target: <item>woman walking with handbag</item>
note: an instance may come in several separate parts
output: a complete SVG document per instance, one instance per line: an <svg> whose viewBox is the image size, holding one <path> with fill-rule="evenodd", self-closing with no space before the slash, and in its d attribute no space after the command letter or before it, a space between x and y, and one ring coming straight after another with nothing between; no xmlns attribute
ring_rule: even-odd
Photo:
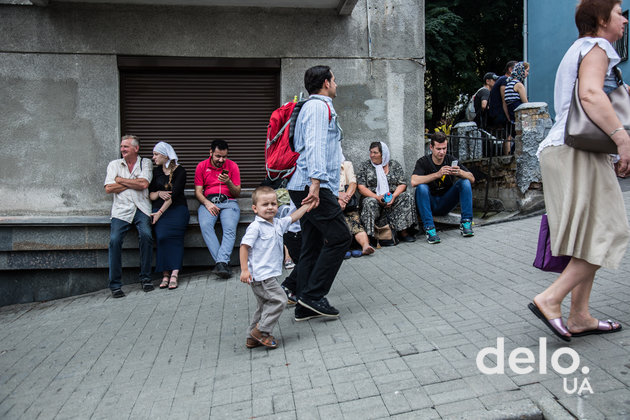
<svg viewBox="0 0 630 420"><path fill-rule="evenodd" d="M617 332L623 327L618 322L597 320L589 313L589 301L595 275L600 267L617 268L625 252L630 235L622 194L615 175L624 176L630 173L630 138L613 109L607 93L616 87L613 67L621 60L611 44L622 37L627 20L622 14L621 0L582 0L577 7L575 18L580 37L568 50L559 66L556 76L554 99L556 114L556 122L538 150L545 194L545 203L548 217L552 254L571 256L570 262L553 284L535 297L529 308L559 338L569 342L572 337ZM565 145L565 130L576 76L579 83L579 99L589 119L611 138L617 146L620 160L613 166L612 157L605 153L594 153ZM561 303L570 292L571 303L566 325L562 322Z"/></svg>

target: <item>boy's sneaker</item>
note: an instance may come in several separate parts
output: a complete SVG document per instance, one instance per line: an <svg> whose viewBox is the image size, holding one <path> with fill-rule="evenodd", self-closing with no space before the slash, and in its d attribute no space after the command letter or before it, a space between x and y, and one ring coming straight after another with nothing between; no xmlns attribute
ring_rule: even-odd
<svg viewBox="0 0 630 420"><path fill-rule="evenodd" d="M288 288L286 286L282 285L281 286L287 297L287 305L296 305L298 300L294 293Z"/></svg>
<svg viewBox="0 0 630 420"><path fill-rule="evenodd" d="M316 301L311 299L301 298L298 301L299 304L323 316L330 317L339 317L339 311L335 308L330 305L325 296L319 300Z"/></svg>
<svg viewBox="0 0 630 420"><path fill-rule="evenodd" d="M323 316L301 305L297 305L295 308L295 321L299 322L321 317Z"/></svg>
<svg viewBox="0 0 630 420"><path fill-rule="evenodd" d="M154 286L151 281L147 281L142 283L142 288L144 292L149 292L154 290Z"/></svg>
<svg viewBox="0 0 630 420"><path fill-rule="evenodd" d="M435 227L430 229L425 230L427 241L430 244L436 244L442 242L437 234Z"/></svg>
<svg viewBox="0 0 630 420"><path fill-rule="evenodd" d="M462 220L462 221L460 225L460 232L463 237L470 237L474 236L474 233L472 229L472 221L470 220Z"/></svg>

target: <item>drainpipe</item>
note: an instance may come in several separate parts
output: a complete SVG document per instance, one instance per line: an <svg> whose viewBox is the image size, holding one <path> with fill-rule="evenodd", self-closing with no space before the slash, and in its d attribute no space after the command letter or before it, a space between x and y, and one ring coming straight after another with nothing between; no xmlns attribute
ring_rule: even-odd
<svg viewBox="0 0 630 420"><path fill-rule="evenodd" d="M523 0L524 13L523 22L523 61L528 62L528 0ZM528 84L528 79L526 79L525 82L526 94L529 99Z"/></svg>
<svg viewBox="0 0 630 420"><path fill-rule="evenodd" d="M370 15L369 0L364 1L366 5L367 23L367 34L368 40L367 38L368 48L368 56L370 64L370 75L372 75L372 41L371 37L370 20Z"/></svg>

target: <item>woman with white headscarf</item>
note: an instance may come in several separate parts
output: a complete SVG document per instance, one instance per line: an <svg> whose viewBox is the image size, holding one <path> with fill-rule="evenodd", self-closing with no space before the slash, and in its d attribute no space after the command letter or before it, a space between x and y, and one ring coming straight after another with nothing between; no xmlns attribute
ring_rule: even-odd
<svg viewBox="0 0 630 420"><path fill-rule="evenodd" d="M368 235L374 238L375 225L382 226L389 223L390 228L397 233L400 240L407 242L415 241L414 234L417 230L417 218L413 198L407 191L406 177L400 163L390 159L389 149L384 142L372 142L370 146L370 160L363 162L359 167L357 177L358 191L362 195L361 212L361 220Z"/></svg>
<svg viewBox="0 0 630 420"><path fill-rule="evenodd" d="M157 242L156 247L156 272L162 272L163 278L159 287L173 289L178 288L178 275L182 265L184 246L184 236L189 219L189 212L184 192L187 176L186 171L178 162L177 156L173 148L168 143L160 141L155 146L153 150L153 160L156 165L151 183L149 187L150 197L153 203L152 223L154 224Z"/></svg>

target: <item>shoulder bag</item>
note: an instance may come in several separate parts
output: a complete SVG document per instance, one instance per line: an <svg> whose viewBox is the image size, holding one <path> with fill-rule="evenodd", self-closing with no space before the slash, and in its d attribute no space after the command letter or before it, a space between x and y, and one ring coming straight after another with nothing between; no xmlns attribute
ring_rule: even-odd
<svg viewBox="0 0 630 420"><path fill-rule="evenodd" d="M565 144L574 148L591 152L617 154L617 146L608 134L603 131L588 117L581 104L578 93L578 80L576 79L566 124L565 133ZM630 131L630 95L627 88L623 82L620 71L616 66L613 67L618 87L609 93L608 96L618 117L626 131Z"/></svg>

